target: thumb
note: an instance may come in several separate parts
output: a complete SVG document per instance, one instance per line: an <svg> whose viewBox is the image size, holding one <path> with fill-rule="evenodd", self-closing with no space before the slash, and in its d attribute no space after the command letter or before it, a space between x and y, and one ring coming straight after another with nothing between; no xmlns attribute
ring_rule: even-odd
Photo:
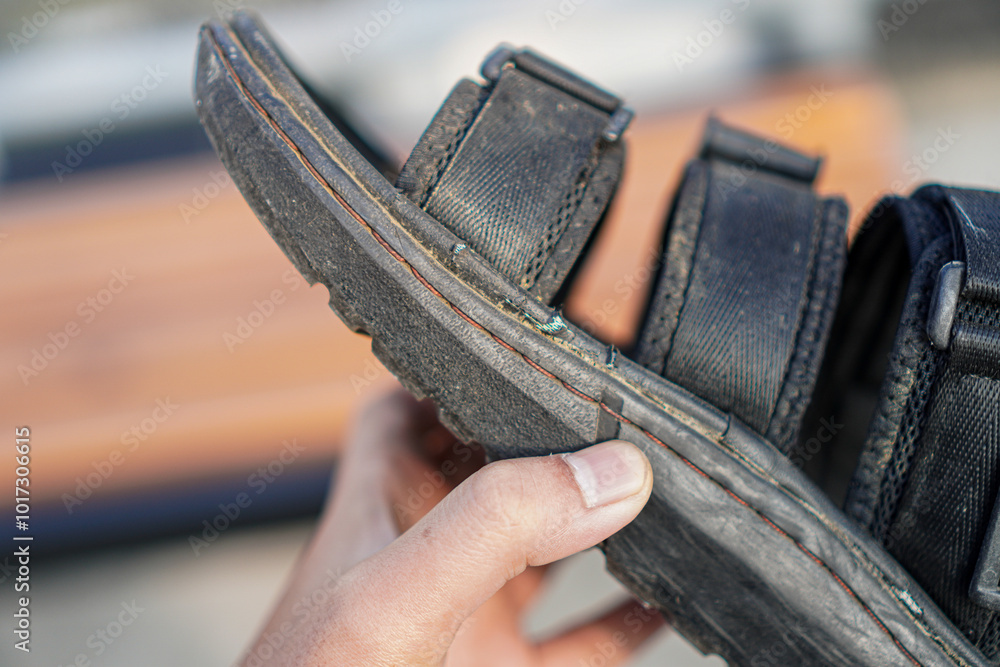
<svg viewBox="0 0 1000 667"><path fill-rule="evenodd" d="M335 632L360 652L357 659L371 663L435 664L442 660L461 623L508 581L528 567L546 564L597 544L628 524L644 506L652 489L652 474L648 461L636 446L622 441L610 441L570 454L494 462L473 475L391 545L345 574L338 587L339 610Z"/></svg>

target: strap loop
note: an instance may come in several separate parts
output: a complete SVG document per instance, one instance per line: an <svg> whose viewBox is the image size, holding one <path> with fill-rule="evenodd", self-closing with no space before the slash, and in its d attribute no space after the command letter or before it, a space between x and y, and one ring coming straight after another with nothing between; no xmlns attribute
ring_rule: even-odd
<svg viewBox="0 0 1000 667"><path fill-rule="evenodd" d="M978 190L927 186L915 195L937 203L949 219L956 260L942 268L928 322L941 321L935 346L940 349L943 342L950 351L938 390L942 405L936 405L928 421L928 428L967 438L965 442L955 444L962 449L971 448L982 465L995 465L998 438L994 432L1000 405L1000 242L1000 193ZM987 522L969 590L970 598L979 605L1000 612L1000 495L997 489L997 475L995 471L983 471L995 504ZM961 266L961 286L957 293L942 286L949 267ZM968 423L968 409L960 410L953 404L955 400L973 401L977 419Z"/></svg>
<svg viewBox="0 0 1000 667"><path fill-rule="evenodd" d="M952 363L961 371L987 377L1000 378L1000 193L977 190L953 188L940 188L942 204L946 209L950 221L956 256L963 260L963 281L957 304L950 338ZM931 318L935 317L938 312L932 311Z"/></svg>
<svg viewBox="0 0 1000 667"><path fill-rule="evenodd" d="M968 267L963 296L968 299L985 301L1000 306L1000 193L979 190L952 188L942 188L946 197L944 201L948 206L957 251Z"/></svg>
<svg viewBox="0 0 1000 667"><path fill-rule="evenodd" d="M796 442L804 411L812 393L838 297L845 262L847 209L841 198L821 199L810 188L820 161L761 138L726 126L711 118L700 154L688 167L670 215L662 265L634 356L640 363L734 415L787 453Z"/></svg>
<svg viewBox="0 0 1000 667"><path fill-rule="evenodd" d="M530 293L548 304L555 298L603 216L618 184L623 162L623 145L617 140L631 115L617 98L531 51L517 51L501 46L486 58L482 70L487 86L463 79L454 89L414 149L396 184L402 192L462 239L473 250Z"/></svg>
<svg viewBox="0 0 1000 667"><path fill-rule="evenodd" d="M728 161L741 166L747 163L753 170L764 169L779 175L808 184L813 184L821 164L821 159L808 156L783 146L772 140L766 140L726 126L716 118L710 117L706 126L700 158L706 160L715 158Z"/></svg>

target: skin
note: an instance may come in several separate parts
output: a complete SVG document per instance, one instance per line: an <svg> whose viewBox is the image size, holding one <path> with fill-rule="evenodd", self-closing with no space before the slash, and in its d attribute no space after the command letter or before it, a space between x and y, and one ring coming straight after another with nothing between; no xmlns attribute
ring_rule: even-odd
<svg viewBox="0 0 1000 667"><path fill-rule="evenodd" d="M605 465L598 469L597 487L618 489L614 497L599 498L593 485L584 490L578 482L580 459L557 456L499 461L484 466L482 449L458 442L435 420L432 407L396 389L367 406L358 416L317 531L292 574L277 605L242 665L416 665L541 666L620 665L664 623L659 615L633 601L538 644L522 633L522 618L543 587L546 565L597 544L629 523L647 502L653 482L648 462L638 449L626 443L606 443L590 448Z"/></svg>

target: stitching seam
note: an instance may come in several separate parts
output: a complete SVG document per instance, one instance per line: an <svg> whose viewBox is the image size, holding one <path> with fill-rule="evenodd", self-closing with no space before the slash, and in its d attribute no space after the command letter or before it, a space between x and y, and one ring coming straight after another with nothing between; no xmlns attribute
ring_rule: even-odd
<svg viewBox="0 0 1000 667"><path fill-rule="evenodd" d="M424 184L419 203L420 207L424 208L447 170L469 130L477 118L492 91L481 90L477 104L472 109L458 110L454 109L449 110L457 116L463 112L467 117L449 133L448 142L432 144L429 148L437 155L432 166L434 174L432 178Z"/></svg>
<svg viewBox="0 0 1000 667"><path fill-rule="evenodd" d="M536 252L528 267L522 280L522 285L526 290L534 286L566 230L584 198L588 189L589 182L597 166L600 147L598 142L594 146L583 167L571 187L567 192L554 220L549 224Z"/></svg>
<svg viewBox="0 0 1000 667"><path fill-rule="evenodd" d="M800 328L796 333L792 350L779 390L778 397L768 419L767 432L791 449L795 445L791 437L796 429L797 420L789 418L795 405L801 401L804 386L810 379L814 380L819 370L812 367L817 350L817 342L825 325L832 319L831 304L832 289L825 289L819 277L835 267L838 262L830 262L828 252L831 240L836 240L839 229L837 225L831 223L831 217L836 206L828 202L816 201L812 227L818 233L807 281L805 301L799 313ZM820 311L814 322L809 326L810 315L814 308Z"/></svg>
<svg viewBox="0 0 1000 667"><path fill-rule="evenodd" d="M703 176L704 184L694 195L702 199L697 207L697 219L687 220L691 211L681 206L681 194L678 195L677 210L666 215L673 218L670 229L665 237L661 257L661 273L653 287L655 295L664 279L683 284L677 292L669 292L662 295L659 314L656 319L656 330L649 344L651 356L646 366L655 372L658 367L660 375L666 376L671 354L674 350L674 343L686 305L694 274L695 259L700 246L702 226L713 176L706 161ZM690 252L683 254L681 266L671 267L666 258L672 254L672 243L675 237L682 238L687 237L690 242ZM681 187L692 187L687 181L691 174L685 174ZM669 273L674 270L679 271L672 281ZM651 300L650 307L657 301L655 297ZM677 307L665 308L675 302ZM671 320L668 328L667 319L668 315ZM676 225L683 224L682 228Z"/></svg>

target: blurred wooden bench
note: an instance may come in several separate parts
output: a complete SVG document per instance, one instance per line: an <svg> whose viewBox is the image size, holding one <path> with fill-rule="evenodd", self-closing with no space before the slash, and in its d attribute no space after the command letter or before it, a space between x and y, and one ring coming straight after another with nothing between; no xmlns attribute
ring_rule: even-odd
<svg viewBox="0 0 1000 667"><path fill-rule="evenodd" d="M71 175L61 185L53 179L5 191L0 207L0 301L4 315L0 352L7 372L0 377L4 423L31 426L33 450L32 502L58 502L94 473L111 470L93 494L116 494L213 475L246 475L275 458L287 439L306 447L296 467L330 459L338 451L353 407L389 375L371 356L368 338L350 333L326 307L327 291L320 285L309 290L252 214L216 160L202 157L169 164ZM708 109L693 109L637 119L630 131L626 176L612 215L567 309L577 321L590 322L608 340L627 343L643 302L651 249L659 238L662 218L683 164L695 149ZM816 77L777 81L757 98L730 101L715 108L722 119L781 138L789 127L786 115L800 116L788 142L828 156L819 184L821 191L845 193L855 217L902 168L899 111L886 88L869 78L830 75L826 101L808 107ZM0 466L0 480L11 481L14 466ZM112 281L115 271L123 272L127 284Z"/></svg>

